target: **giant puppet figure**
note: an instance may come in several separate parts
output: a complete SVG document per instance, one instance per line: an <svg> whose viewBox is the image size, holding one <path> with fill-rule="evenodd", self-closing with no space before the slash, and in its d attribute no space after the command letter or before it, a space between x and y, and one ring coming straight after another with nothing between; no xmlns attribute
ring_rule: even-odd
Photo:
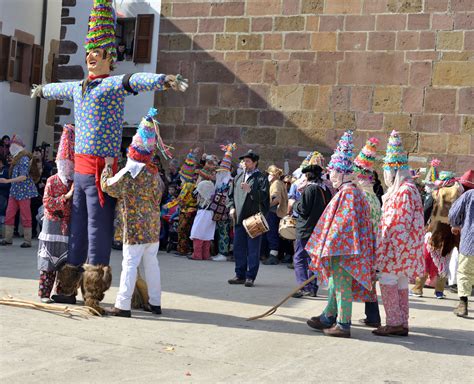
<svg viewBox="0 0 474 384"><path fill-rule="evenodd" d="M58 278L61 282L63 295L54 297L57 302L75 302L75 293L82 277L83 281L85 304L103 312L98 303L104 298L104 292L110 287L111 275L109 264L113 231L113 221L115 200L103 193L100 187L100 175L105 165L105 158L117 158L121 143L125 97L146 91L162 91L170 88L181 91L187 90L187 81L180 76L149 73L137 73L129 75L109 76L117 57L115 42L115 21L112 0L95 0L89 20L89 28L85 43L88 77L82 81L58 83L36 86L32 92L32 97L36 96L54 100L65 100L74 102L74 109L76 132L74 190L69 250L67 262L59 272Z"/></svg>

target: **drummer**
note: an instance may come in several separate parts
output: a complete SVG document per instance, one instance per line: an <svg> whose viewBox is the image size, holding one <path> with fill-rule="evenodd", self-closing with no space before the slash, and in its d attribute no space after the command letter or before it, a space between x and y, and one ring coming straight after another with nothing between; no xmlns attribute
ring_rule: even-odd
<svg viewBox="0 0 474 384"><path fill-rule="evenodd" d="M253 287L259 268L259 260L262 237L261 235L251 238L247 233L243 225L244 220L260 212L264 216L268 213L270 200L269 197L269 183L267 178L258 169L259 155L250 150L239 158L241 161L243 172L237 175L232 182L229 194L229 205L231 218L232 216L235 224L234 231L234 244L233 244L235 263L235 277L227 281L230 284L245 284L246 287Z"/></svg>
<svg viewBox="0 0 474 384"><path fill-rule="evenodd" d="M322 176L323 169L318 165L309 165L302 169L302 173L306 176L307 184L303 191L300 199L294 203L293 210L297 214L296 223L296 231L295 252L293 260L295 274L297 285L301 285L306 280L312 276L313 272L308 269L310 258L305 249L305 247L312 233L314 228L328 203L331 199L332 195L328 187L323 183ZM305 296L317 297L318 288L317 281L315 280L294 294L293 297L298 298Z"/></svg>

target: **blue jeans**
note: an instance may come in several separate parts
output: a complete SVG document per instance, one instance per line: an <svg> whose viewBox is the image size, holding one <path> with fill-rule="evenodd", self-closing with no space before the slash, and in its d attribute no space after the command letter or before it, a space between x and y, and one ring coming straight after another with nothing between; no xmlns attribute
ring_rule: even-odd
<svg viewBox="0 0 474 384"><path fill-rule="evenodd" d="M248 236L243 225L235 225L234 232L234 245L235 271L237 277L244 280L245 278L255 280L258 272L260 260L259 260L262 235L252 239Z"/></svg>
<svg viewBox="0 0 474 384"><path fill-rule="evenodd" d="M115 201L116 200L104 193L105 202L104 207L100 206L97 188L95 182L95 175L87 175L75 173L74 178L74 191L71 218L69 247L67 263L77 266L82 266L88 259L88 263L94 265L109 265L114 229L113 223L114 219Z"/></svg>
<svg viewBox="0 0 474 384"><path fill-rule="evenodd" d="M275 212L269 211L266 217L269 227L269 231L265 234L268 242L268 246L270 251L279 251L279 246L280 240L278 230L279 232L279 227L280 219Z"/></svg>

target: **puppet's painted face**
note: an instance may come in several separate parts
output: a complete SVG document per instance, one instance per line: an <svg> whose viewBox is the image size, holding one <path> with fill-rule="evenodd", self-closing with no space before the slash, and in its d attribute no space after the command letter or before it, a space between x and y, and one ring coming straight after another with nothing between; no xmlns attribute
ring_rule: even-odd
<svg viewBox="0 0 474 384"><path fill-rule="evenodd" d="M86 58L86 62L88 71L92 73L96 76L100 75L109 74L111 70L111 56L107 54L105 50L98 48L87 52Z"/></svg>

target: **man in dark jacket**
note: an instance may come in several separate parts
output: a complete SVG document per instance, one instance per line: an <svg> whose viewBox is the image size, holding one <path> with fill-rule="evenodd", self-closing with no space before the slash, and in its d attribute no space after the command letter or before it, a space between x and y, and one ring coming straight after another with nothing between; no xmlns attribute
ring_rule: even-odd
<svg viewBox="0 0 474 384"><path fill-rule="evenodd" d="M229 199L230 215L235 219L234 238L234 255L236 266L235 268L236 276L228 281L229 284L245 284L246 287L252 287L258 272L260 251L262 236L258 236L252 239L248 235L243 225L244 220L260 212L265 216L269 208L269 184L268 179L257 169L259 158L257 154L250 150L238 159L242 161L243 168L243 172L234 178L229 194Z"/></svg>
<svg viewBox="0 0 474 384"><path fill-rule="evenodd" d="M328 188L324 185L321 178L322 172L322 168L318 165L310 165L301 170L306 176L307 184L302 193L301 199L294 204L293 209L298 216L296 220L296 239L294 259L294 267L297 284L300 285L313 274L309 269L310 257L304 249L320 217L331 198L331 193ZM301 290L294 294L293 297L311 296L315 297L317 294L318 286L315 280Z"/></svg>

